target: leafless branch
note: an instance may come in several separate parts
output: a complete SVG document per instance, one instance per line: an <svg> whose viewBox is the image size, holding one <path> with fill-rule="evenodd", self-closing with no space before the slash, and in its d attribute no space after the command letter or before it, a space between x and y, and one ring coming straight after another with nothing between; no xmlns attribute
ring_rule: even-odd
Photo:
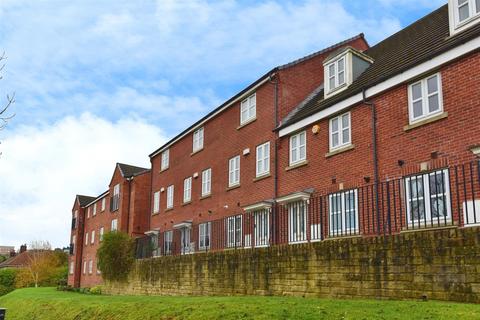
<svg viewBox="0 0 480 320"><path fill-rule="evenodd" d="M2 130L7 125L8 121L12 119L15 115L14 113L12 114L7 114L7 111L11 105L15 103L15 93L11 94L12 95L7 94L6 97L7 100L5 105L2 107L0 107L0 130ZM5 67L5 63L4 62L7 58L5 54L5 52L3 52L0 56L0 73L1 73ZM0 74L0 81L4 77Z"/></svg>

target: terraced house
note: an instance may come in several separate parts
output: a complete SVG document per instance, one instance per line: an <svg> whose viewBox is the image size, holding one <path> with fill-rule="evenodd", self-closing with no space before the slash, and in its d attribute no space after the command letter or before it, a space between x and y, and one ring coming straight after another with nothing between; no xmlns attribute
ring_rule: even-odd
<svg viewBox="0 0 480 320"><path fill-rule="evenodd" d="M292 244L346 237L397 233L429 228L469 227L480 223L480 130L478 126L480 106L480 0L450 0L449 3L381 42L370 47L362 34L294 62L273 69L151 154L151 180L148 209L145 213L144 236L138 239L138 257L193 253L212 250L263 247L278 244ZM93 198L88 205L78 202L77 210L91 206ZM82 259L73 259L80 268Z"/></svg>

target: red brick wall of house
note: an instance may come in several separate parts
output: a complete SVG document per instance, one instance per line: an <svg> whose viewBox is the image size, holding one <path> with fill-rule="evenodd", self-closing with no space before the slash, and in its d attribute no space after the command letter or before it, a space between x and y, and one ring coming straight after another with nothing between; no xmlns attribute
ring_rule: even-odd
<svg viewBox="0 0 480 320"><path fill-rule="evenodd" d="M243 212L241 207L274 197L274 144L276 136L274 132L274 102L275 92L273 83L268 82L256 89L256 121L238 129L240 122L240 101L204 124L204 149L192 155L192 133L170 146L170 164L167 170L160 172L161 154L152 157L152 194L164 188L160 198L160 213L152 215L150 229L159 228L163 231L172 229L173 225L190 219L195 223L214 220ZM277 72L279 100L279 115L286 115L312 91L323 82L323 61L332 52L326 52ZM256 147L270 140L270 176L256 182ZM228 190L228 160L236 155L240 155L240 187L232 190ZM208 168L212 168L212 196L201 200L201 173ZM186 205L183 204L183 180L198 172L198 177L192 181L192 202ZM174 206L172 210L166 210L167 186L174 184ZM363 50L368 46L362 37L346 44ZM250 149L250 153L244 157L243 150ZM150 206L153 208L153 195Z"/></svg>
<svg viewBox="0 0 480 320"><path fill-rule="evenodd" d="M145 231L149 230L149 224L150 204L151 176L151 171L150 171L134 177L131 184L130 215L128 233L135 237L139 236L143 236Z"/></svg>
<svg viewBox="0 0 480 320"><path fill-rule="evenodd" d="M476 53L441 68L444 109L448 114L447 118L406 131L404 127L409 124L407 90L408 84L401 85L372 99L377 109L377 137L380 181L403 176L412 172L419 172L421 162L428 162L431 169L451 164L456 164L472 160L476 158L468 148L480 142L480 131L478 124L480 105L480 91L478 85L480 78L480 54ZM364 177L370 177L372 182L374 175L373 170L371 112L370 106L361 104L349 109L351 116L353 149L326 159L325 154L329 152L329 119L319 120L320 131L316 136L311 130L313 124L305 128L307 132L307 165L289 171L285 170L289 162L289 137L283 137L280 142L279 161L279 174L280 196L311 187L324 194L333 191L338 191L340 182L344 184L345 189L364 184ZM403 160L405 165L399 167L398 160ZM432 159L433 152L437 153L438 159ZM335 177L335 183L331 182Z"/></svg>
<svg viewBox="0 0 480 320"><path fill-rule="evenodd" d="M72 229L69 242L72 243L73 236L75 235L76 238L74 246L73 255L69 255L69 260L68 269L69 267L68 276L68 283L69 285L78 287L80 284L80 278L81 260L83 245L82 246L84 223L84 208L81 208L76 198L72 211L72 220L74 216L76 210L77 212L77 219L76 228ZM70 273L70 264L72 261L74 264L73 273Z"/></svg>

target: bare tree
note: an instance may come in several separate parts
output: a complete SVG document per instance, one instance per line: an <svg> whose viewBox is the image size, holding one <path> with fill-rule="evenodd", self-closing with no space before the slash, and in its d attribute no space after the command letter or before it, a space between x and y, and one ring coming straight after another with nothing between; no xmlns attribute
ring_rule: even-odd
<svg viewBox="0 0 480 320"><path fill-rule="evenodd" d="M15 93L11 94L7 94L6 97L6 103L1 107L0 108L0 130L4 128L7 124L9 120L13 118L16 114L10 114L7 112L8 110L15 101ZM5 67L5 61L7 58L5 54L5 52L4 51L0 57L0 80L4 79L3 78L1 74Z"/></svg>

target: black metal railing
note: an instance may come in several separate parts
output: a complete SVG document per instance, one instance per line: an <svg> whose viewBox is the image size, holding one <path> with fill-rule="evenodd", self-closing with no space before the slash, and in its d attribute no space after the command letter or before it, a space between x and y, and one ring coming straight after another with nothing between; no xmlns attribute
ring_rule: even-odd
<svg viewBox="0 0 480 320"><path fill-rule="evenodd" d="M429 171L415 172L403 177L346 189L312 194L308 200L303 199L282 204L274 204L270 207L210 221L208 228L203 224L193 224L187 229L176 229L159 232L153 242L149 237L137 239L137 258L143 258L153 256L186 254L196 252L243 248L252 248L278 244L290 244L319 241L329 238L356 236L390 235L404 231L454 226L469 226L480 225L480 160L452 166L444 166Z"/></svg>

